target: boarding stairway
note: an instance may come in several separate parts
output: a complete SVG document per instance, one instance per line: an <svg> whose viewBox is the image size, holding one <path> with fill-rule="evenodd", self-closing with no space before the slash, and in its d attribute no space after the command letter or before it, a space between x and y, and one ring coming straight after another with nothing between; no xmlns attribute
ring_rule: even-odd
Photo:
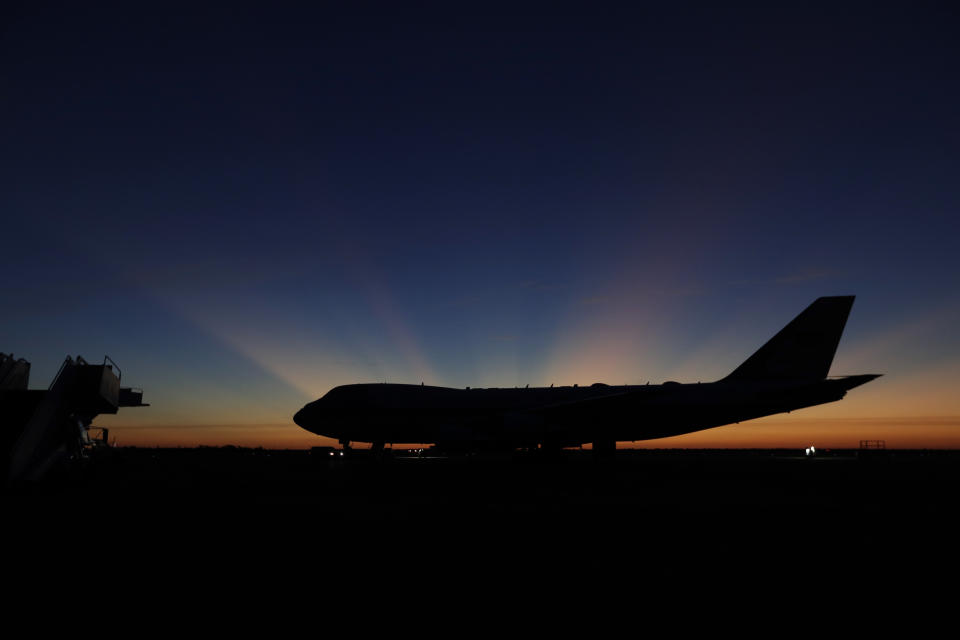
<svg viewBox="0 0 960 640"><path fill-rule="evenodd" d="M26 390L29 377L30 363L23 358L15 359L12 354L0 353L0 390Z"/></svg>
<svg viewBox="0 0 960 640"><path fill-rule="evenodd" d="M0 420L11 444L9 452L7 479L13 483L37 481L54 465L64 459L85 457L94 445L88 432L95 417L100 414L116 414L120 407L147 406L142 402L143 390L120 386L121 372L118 366L106 355L102 364L91 364L79 356L75 359L67 356L47 391L26 390L29 365L23 358L12 363L12 355L0 360ZM4 386L9 378L11 386Z"/></svg>

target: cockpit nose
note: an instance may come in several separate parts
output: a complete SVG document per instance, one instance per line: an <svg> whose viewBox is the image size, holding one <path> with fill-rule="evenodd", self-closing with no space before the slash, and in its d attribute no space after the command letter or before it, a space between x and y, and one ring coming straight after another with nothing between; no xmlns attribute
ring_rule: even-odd
<svg viewBox="0 0 960 640"><path fill-rule="evenodd" d="M339 433L339 426L341 426L343 415L343 409L334 402L332 403L327 393L327 395L306 405L293 416L293 421L302 428L315 434L334 437Z"/></svg>
<svg viewBox="0 0 960 640"><path fill-rule="evenodd" d="M306 430L319 435L329 435L325 432L329 430L332 425L332 417L325 401L322 397L321 399L309 403L294 414L293 419L294 423Z"/></svg>
<svg viewBox="0 0 960 640"><path fill-rule="evenodd" d="M314 408L315 402L310 402L293 415L293 421L299 426L308 430L311 423L315 421L315 413Z"/></svg>

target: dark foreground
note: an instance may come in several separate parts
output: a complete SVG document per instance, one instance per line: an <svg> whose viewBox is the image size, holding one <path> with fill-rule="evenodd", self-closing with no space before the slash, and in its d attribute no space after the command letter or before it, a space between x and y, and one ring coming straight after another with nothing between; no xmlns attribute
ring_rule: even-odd
<svg viewBox="0 0 960 640"><path fill-rule="evenodd" d="M92 591L121 594L166 592L171 582L178 593L250 591L266 596L287 590L300 599L314 599L329 589L360 598L409 597L411 585L429 583L434 591L473 593L493 580L499 592L548 589L567 594L610 588L626 599L652 589L665 594L728 593L734 582L752 595L873 593L879 596L924 588L957 568L956 549L960 455L956 452L883 452L866 457L837 452L811 459L780 451L621 451L614 462L597 463L588 452L567 452L560 458L517 456L439 459L343 458L300 452L228 449L178 450L120 449L79 471L55 476L36 486L3 494L10 581L43 589L71 575Z"/></svg>

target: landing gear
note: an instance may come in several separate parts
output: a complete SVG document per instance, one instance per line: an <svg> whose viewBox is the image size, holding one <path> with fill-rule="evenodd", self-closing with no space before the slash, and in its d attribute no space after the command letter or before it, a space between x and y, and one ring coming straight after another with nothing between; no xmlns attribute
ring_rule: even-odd
<svg viewBox="0 0 960 640"><path fill-rule="evenodd" d="M350 442L352 441L344 439L342 439L338 441L342 448L344 453L351 451Z"/></svg>

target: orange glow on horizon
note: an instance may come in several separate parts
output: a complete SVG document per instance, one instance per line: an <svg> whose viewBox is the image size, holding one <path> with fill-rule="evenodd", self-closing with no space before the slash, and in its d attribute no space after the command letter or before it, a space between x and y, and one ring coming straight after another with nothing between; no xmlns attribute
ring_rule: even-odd
<svg viewBox="0 0 960 640"><path fill-rule="evenodd" d="M657 449L662 448L708 448L729 449L752 448L803 448L812 444L822 448L855 449L861 440L885 440L889 449L960 449L960 416L877 417L873 418L807 418L787 416L774 416L669 438L619 443L619 448ZM294 425L201 425L193 426L171 425L142 427L111 427L111 438L118 446L165 447L231 446L273 449L307 449L318 446L339 446L336 440L311 434ZM356 443L355 448L367 448L368 443ZM415 443L394 444L398 448Z"/></svg>
<svg viewBox="0 0 960 640"><path fill-rule="evenodd" d="M261 447L269 449L308 449L315 446L333 446L337 442L316 436L301 429L295 425L198 425L194 426L174 425L165 426L110 427L110 439L118 446L153 447L172 447L233 446L254 448Z"/></svg>

